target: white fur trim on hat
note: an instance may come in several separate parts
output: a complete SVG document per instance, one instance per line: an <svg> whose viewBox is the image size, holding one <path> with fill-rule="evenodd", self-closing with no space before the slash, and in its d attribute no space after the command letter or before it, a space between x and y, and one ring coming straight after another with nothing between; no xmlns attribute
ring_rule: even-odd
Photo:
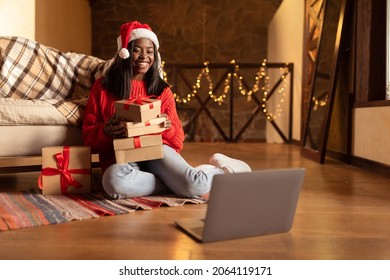
<svg viewBox="0 0 390 280"><path fill-rule="evenodd" d="M118 36L117 41L118 51L119 51L127 45L130 41L142 38L146 38L151 40L155 45L157 50L159 49L159 42L157 37L155 33L147 29L142 28L139 28L132 30L129 37L129 42L126 42L126 44L122 44L122 40L121 36Z"/></svg>
<svg viewBox="0 0 390 280"><path fill-rule="evenodd" d="M159 43L158 39L156 35L153 31L147 29L141 28L136 28L138 29L133 29L130 34L130 41L142 38L146 38L151 40L155 45L157 50L159 49Z"/></svg>

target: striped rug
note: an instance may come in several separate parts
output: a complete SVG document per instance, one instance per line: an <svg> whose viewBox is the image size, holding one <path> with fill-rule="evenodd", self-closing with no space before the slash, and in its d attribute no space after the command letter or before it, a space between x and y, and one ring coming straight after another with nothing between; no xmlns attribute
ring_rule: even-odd
<svg viewBox="0 0 390 280"><path fill-rule="evenodd" d="M77 220L96 218L102 216L111 216L125 214L139 210L150 210L158 208L162 206L181 206L187 203L199 204L207 202L207 198L199 198L193 199L170 196L152 196L129 199L112 200L106 195L102 193L94 193L73 195L69 194L65 195L42 195L40 189L32 189L28 191L0 193L0 230L4 231L45 225L56 224Z"/></svg>

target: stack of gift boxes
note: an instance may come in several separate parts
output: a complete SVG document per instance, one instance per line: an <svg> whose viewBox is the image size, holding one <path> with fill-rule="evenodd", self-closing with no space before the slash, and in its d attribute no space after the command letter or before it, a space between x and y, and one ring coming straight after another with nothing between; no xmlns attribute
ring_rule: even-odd
<svg viewBox="0 0 390 280"><path fill-rule="evenodd" d="M158 117L161 113L161 100L146 98L138 98L140 99L120 100L115 102L116 116L118 118L126 119L126 138L114 139L114 146L116 161L118 163L135 162L163 158L162 139L161 133L165 130L166 117Z"/></svg>
<svg viewBox="0 0 390 280"><path fill-rule="evenodd" d="M161 101L156 99L143 98L134 100L120 100L115 103L116 113L117 117L125 119L127 128L126 133L127 138L114 139L114 146L116 159L117 163L133 162L163 158L162 139L161 133L165 130L166 117L159 117L161 110ZM84 146L54 146L42 148L42 171L39 177L38 184L44 195L61 194L69 194L86 193L91 192L91 151L90 147Z"/></svg>

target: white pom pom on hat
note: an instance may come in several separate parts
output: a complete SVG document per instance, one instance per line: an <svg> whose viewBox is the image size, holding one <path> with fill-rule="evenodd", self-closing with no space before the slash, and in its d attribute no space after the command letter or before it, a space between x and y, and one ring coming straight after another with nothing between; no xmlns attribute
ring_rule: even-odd
<svg viewBox="0 0 390 280"><path fill-rule="evenodd" d="M122 59L126 59L130 57L130 54L127 48L121 48L119 51L118 55L119 53L119 55Z"/></svg>

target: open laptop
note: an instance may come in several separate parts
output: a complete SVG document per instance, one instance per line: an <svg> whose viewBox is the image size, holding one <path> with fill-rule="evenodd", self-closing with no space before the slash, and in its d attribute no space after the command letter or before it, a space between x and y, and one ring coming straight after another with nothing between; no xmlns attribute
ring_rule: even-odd
<svg viewBox="0 0 390 280"><path fill-rule="evenodd" d="M280 169L260 170L247 173L223 174L214 176L210 193L206 215L205 219L185 219L176 221L176 225L199 242L208 242L285 232L289 231L292 226L305 171L303 168L290 168L288 169Z"/></svg>

